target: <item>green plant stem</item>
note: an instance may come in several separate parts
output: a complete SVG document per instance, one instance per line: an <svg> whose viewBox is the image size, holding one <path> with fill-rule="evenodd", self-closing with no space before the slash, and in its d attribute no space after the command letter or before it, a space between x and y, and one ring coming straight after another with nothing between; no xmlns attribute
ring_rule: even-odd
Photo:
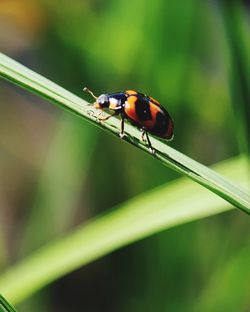
<svg viewBox="0 0 250 312"><path fill-rule="evenodd" d="M87 102L24 66L8 57L0 53L0 76L36 94L41 96L62 107L112 133L119 137L120 127L120 121L116 118L111 118L106 122L101 124L96 122L96 112ZM151 141L156 153L151 156L159 160L165 165L190 178L217 194L238 208L250 214L250 195L246 193L237 186L232 184L217 173L186 156L157 139L151 137ZM148 147L140 140L141 133L133 126L126 123L124 140L134 145L150 154Z"/></svg>

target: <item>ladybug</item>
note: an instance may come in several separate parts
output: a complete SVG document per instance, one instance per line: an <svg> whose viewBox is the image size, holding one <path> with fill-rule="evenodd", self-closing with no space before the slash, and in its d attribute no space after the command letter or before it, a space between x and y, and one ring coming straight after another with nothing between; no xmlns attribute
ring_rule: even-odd
<svg viewBox="0 0 250 312"><path fill-rule="evenodd" d="M151 143L149 139L148 133L166 140L171 140L173 137L174 124L172 119L166 110L158 101L151 97L133 90L128 90L124 92L118 92L110 94L102 94L97 97L86 86L83 90L87 92L96 100L93 105L97 109L102 109L107 108L114 113L113 114L103 118L98 118L99 121L104 121L115 115L121 115L121 126L120 137L124 137L124 120L126 119L139 128L142 132L142 140L147 142L151 153L154 153Z"/></svg>

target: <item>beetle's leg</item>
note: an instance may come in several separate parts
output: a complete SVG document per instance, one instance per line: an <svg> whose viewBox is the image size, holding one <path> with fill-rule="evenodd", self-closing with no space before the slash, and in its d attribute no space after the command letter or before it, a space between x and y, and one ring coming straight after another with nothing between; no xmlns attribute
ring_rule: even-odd
<svg viewBox="0 0 250 312"><path fill-rule="evenodd" d="M123 106L118 106L118 107L110 109L111 110L114 112L113 114L109 115L106 117L98 117L98 120L101 121L105 121L112 117L113 116L117 115L119 114L122 107ZM122 115L121 116L122 118Z"/></svg>
<svg viewBox="0 0 250 312"><path fill-rule="evenodd" d="M145 136L145 132L146 132L143 128L139 129L142 131L141 138L142 141L145 142L146 142Z"/></svg>
<svg viewBox="0 0 250 312"><path fill-rule="evenodd" d="M110 118L114 116L115 115L117 114L115 113L110 115L109 115L105 117L97 117L97 120L101 122L106 121Z"/></svg>
<svg viewBox="0 0 250 312"><path fill-rule="evenodd" d="M121 126L120 135L119 133L120 138L123 138L125 136L124 129L124 123L125 119L122 113L121 115Z"/></svg>
<svg viewBox="0 0 250 312"><path fill-rule="evenodd" d="M148 133L146 130L143 130L143 134L142 135L143 137L146 136L146 140L148 145L149 150L151 154L155 154L155 150L153 148L149 138Z"/></svg>

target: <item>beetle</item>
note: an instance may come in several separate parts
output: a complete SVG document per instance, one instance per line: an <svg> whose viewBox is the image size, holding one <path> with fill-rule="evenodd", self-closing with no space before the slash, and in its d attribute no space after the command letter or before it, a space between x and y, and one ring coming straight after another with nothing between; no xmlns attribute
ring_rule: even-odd
<svg viewBox="0 0 250 312"><path fill-rule="evenodd" d="M121 115L121 126L120 137L124 137L124 122L126 118L132 124L138 127L142 132L142 140L147 142L151 153L154 153L151 143L149 139L148 133L163 139L169 140L173 139L174 125L172 118L164 107L156 100L152 97L133 90L128 90L124 92L117 92L109 94L102 94L98 97L94 95L92 91L85 87L83 90L91 95L95 100L93 106L97 109L102 109L107 108L114 113L104 118L98 117L98 121L104 121L115 115Z"/></svg>

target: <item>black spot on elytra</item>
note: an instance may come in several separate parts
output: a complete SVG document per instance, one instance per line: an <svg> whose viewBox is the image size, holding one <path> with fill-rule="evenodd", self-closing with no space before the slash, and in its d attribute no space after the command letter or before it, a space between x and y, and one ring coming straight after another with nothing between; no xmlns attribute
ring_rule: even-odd
<svg viewBox="0 0 250 312"><path fill-rule="evenodd" d="M137 114L138 119L142 121L151 120L152 117L151 114L149 101L145 98L143 97L138 97L138 98L135 104L136 116Z"/></svg>
<svg viewBox="0 0 250 312"><path fill-rule="evenodd" d="M167 131L169 123L169 119L162 113L164 112L158 112L156 116L156 122L154 126L151 130L152 133L155 134L159 136L163 136Z"/></svg>
<svg viewBox="0 0 250 312"><path fill-rule="evenodd" d="M165 133L167 129L168 125L168 120L165 115L161 112L158 112L156 116L156 122L153 130L156 134L161 135Z"/></svg>
<svg viewBox="0 0 250 312"><path fill-rule="evenodd" d="M167 126L167 121L168 121L166 117L167 116L162 115L164 114L160 112L158 112L156 116L156 122L159 126L160 127L162 128Z"/></svg>

